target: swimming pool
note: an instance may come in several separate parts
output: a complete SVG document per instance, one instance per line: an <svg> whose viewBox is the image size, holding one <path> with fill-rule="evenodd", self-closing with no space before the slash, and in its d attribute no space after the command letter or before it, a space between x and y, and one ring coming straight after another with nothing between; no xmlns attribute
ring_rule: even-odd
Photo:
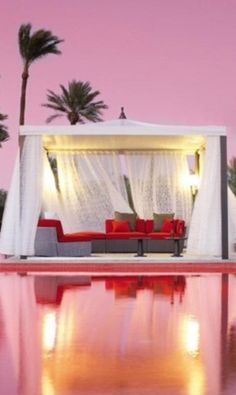
<svg viewBox="0 0 236 395"><path fill-rule="evenodd" d="M58 274L29 274L25 276L17 274L0 274L0 395L98 395L102 394L117 395L227 395L236 393L236 276L232 274L214 274L109 276Z"/></svg>

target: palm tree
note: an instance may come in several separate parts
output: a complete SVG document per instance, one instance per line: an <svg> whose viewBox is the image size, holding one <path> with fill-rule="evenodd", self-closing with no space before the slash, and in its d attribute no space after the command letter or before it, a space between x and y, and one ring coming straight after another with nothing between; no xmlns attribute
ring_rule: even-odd
<svg viewBox="0 0 236 395"><path fill-rule="evenodd" d="M7 131L7 127L1 122L4 121L6 118L7 120L7 115L4 115L0 113L0 148L1 146L1 142L4 142L8 140L9 136L8 132Z"/></svg>
<svg viewBox="0 0 236 395"><path fill-rule="evenodd" d="M98 91L92 91L92 87L91 87L89 82L85 82L73 80L70 82L68 82L68 88L60 84L61 94L57 94L50 90L49 89L47 95L48 103L42 105L45 107L55 110L57 112L46 120L48 123L57 118L61 116L65 115L69 121L72 126L78 123L83 123L87 120L93 122L102 121L101 114L102 116L102 110L109 108L102 100L98 101L93 100L101 93Z"/></svg>
<svg viewBox="0 0 236 395"><path fill-rule="evenodd" d="M31 24L24 24L20 26L18 34L18 41L20 54L22 58L23 62L22 84L21 87L20 112L20 125L24 125L25 109L26 93L27 83L29 75L29 69L32 63L37 60L50 54L60 54L61 52L56 46L63 41L49 31L42 29L38 30L31 34Z"/></svg>
<svg viewBox="0 0 236 395"><path fill-rule="evenodd" d="M230 161L228 167L228 183L233 193L236 195L236 157L233 157Z"/></svg>

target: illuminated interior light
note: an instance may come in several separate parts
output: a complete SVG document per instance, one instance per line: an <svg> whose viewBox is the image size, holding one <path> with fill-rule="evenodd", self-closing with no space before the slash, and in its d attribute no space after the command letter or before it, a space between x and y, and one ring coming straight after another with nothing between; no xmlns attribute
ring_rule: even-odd
<svg viewBox="0 0 236 395"><path fill-rule="evenodd" d="M198 175L194 173L193 173L189 175L189 184L191 188L192 194L195 195L196 195L197 192L199 188L200 184L200 179Z"/></svg>

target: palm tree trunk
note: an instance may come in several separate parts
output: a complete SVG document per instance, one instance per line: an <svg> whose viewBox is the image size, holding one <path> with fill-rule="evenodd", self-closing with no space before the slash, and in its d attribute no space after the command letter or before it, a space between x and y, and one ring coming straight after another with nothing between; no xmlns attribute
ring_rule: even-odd
<svg viewBox="0 0 236 395"><path fill-rule="evenodd" d="M29 75L28 70L28 65L25 65L24 70L22 74L21 94L20 105L20 117L19 121L20 125L24 125L25 115L25 109L26 97L26 93L27 83Z"/></svg>
<svg viewBox="0 0 236 395"><path fill-rule="evenodd" d="M73 111L72 111L68 113L68 118L71 125L74 125L78 123L79 121L79 117L77 113Z"/></svg>

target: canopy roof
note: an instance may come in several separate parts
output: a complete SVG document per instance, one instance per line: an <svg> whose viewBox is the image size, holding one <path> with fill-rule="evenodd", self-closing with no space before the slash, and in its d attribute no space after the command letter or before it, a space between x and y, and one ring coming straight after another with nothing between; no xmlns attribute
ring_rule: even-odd
<svg viewBox="0 0 236 395"><path fill-rule="evenodd" d="M26 125L20 127L20 135L42 135L44 147L50 151L74 149L75 150L97 150L101 149L106 150L117 150L140 149L145 150L156 149L179 149L191 152L205 145L206 136L217 136L226 135L226 128L222 126L195 126L173 125L163 125L139 122L125 119L120 119L116 120L95 123L57 126L47 125L40 126Z"/></svg>

